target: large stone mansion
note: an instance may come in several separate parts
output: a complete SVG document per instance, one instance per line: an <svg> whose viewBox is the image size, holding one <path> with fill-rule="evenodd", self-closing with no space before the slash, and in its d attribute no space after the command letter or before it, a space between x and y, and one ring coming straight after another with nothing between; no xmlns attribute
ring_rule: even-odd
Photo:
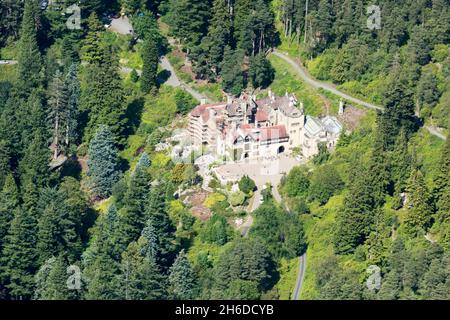
<svg viewBox="0 0 450 320"><path fill-rule="evenodd" d="M304 157L309 158L318 153L318 146L322 141L330 149L334 147L343 127L335 117L327 116L323 118L312 117L304 114L303 105L299 103L294 95L276 96L269 91L268 97L258 100L253 96L244 94L236 99L229 98L227 102L212 104L201 104L192 110L189 115L189 132L194 144L207 146L218 157L231 160L258 159L276 156L283 153L291 153L294 149L299 148L301 153Z"/></svg>

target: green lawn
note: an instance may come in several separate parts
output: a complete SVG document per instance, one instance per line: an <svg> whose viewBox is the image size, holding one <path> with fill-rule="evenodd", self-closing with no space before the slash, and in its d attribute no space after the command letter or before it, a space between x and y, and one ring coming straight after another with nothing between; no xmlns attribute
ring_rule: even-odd
<svg viewBox="0 0 450 320"><path fill-rule="evenodd" d="M269 59L276 71L274 80L270 87L273 92L277 95L284 95L286 92L295 94L299 102L303 102L306 113L311 115L318 116L324 113L326 103L332 103L320 93L319 91L313 88L301 80L294 70L283 60L281 58L271 55Z"/></svg>

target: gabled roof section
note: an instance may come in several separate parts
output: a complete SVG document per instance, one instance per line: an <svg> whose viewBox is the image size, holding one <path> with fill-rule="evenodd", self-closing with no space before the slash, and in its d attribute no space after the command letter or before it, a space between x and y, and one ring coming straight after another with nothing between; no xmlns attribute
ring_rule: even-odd
<svg viewBox="0 0 450 320"><path fill-rule="evenodd" d="M306 116L306 120L305 125L304 127L307 134L311 137L318 135L322 130L323 132L323 127L321 122L318 118L311 116Z"/></svg>

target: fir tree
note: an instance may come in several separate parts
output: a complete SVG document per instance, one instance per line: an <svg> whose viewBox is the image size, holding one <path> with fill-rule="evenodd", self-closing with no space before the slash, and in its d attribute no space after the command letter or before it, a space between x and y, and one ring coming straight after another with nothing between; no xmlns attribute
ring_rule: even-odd
<svg viewBox="0 0 450 320"><path fill-rule="evenodd" d="M234 52L228 45L224 52L224 59L221 68L222 86L225 92L232 94L236 96L240 94L245 86L244 77L242 67L243 56L242 52L238 50Z"/></svg>
<svg viewBox="0 0 450 320"><path fill-rule="evenodd" d="M159 253L156 260L164 271L168 269L173 260L176 247L175 242L175 232L176 230L169 217L166 210L166 185L160 185L152 188L148 197L149 201L146 209L147 225L151 224L157 236L159 248Z"/></svg>
<svg viewBox="0 0 450 320"><path fill-rule="evenodd" d="M100 198L106 198L110 196L113 185L118 181L119 177L117 149L115 147L112 135L108 128L105 126L100 126L89 146L88 174L91 184L91 189L94 195Z"/></svg>
<svg viewBox="0 0 450 320"><path fill-rule="evenodd" d="M162 275L153 259L150 257L142 255L138 243L132 242L128 247L128 249L122 254L121 271L119 292L120 296L127 300L157 300L166 298L165 287L165 277Z"/></svg>
<svg viewBox="0 0 450 320"><path fill-rule="evenodd" d="M88 19L88 32L84 41L83 50L83 59L91 64L99 64L103 62L105 53L102 42L102 32L104 28L98 18L97 14L94 12L92 12Z"/></svg>
<svg viewBox="0 0 450 320"><path fill-rule="evenodd" d="M119 70L118 61L114 54L106 49L104 63L92 65L88 70L86 80L89 85L82 92L80 100L80 110L88 115L88 122L84 134L84 141L90 141L94 135L99 125L103 125L108 126L112 133L115 143L120 144L124 144L124 139L123 132L125 128L126 121L125 116L125 97Z"/></svg>
<svg viewBox="0 0 450 320"><path fill-rule="evenodd" d="M426 230L429 226L430 220L433 213L433 206L431 196L421 171L415 168L411 173L411 175L407 183L407 205L408 211L405 217L405 222L408 229L412 232L416 232L420 230Z"/></svg>
<svg viewBox="0 0 450 320"><path fill-rule="evenodd" d="M159 60L157 43L153 37L147 36L144 41L142 52L143 65L143 69L141 77L141 91L145 93L149 93L153 89L157 88L157 80L158 64Z"/></svg>
<svg viewBox="0 0 450 320"><path fill-rule="evenodd" d="M50 111L48 115L51 128L52 128L53 144L54 152L53 159L57 159L61 149L60 144L62 144L63 136L63 114L65 110L67 103L68 98L64 86L64 81L62 75L58 70L54 76L49 88L49 101Z"/></svg>
<svg viewBox="0 0 450 320"><path fill-rule="evenodd" d="M68 72L65 79L64 86L66 91L67 97L67 103L63 114L64 126L64 140L66 148L77 141L78 135L77 129L78 127L79 103L80 95L80 84L77 73L78 73L76 64L71 64Z"/></svg>
<svg viewBox="0 0 450 320"><path fill-rule="evenodd" d="M185 300L194 299L196 295L197 286L196 277L192 270L192 269L183 249L177 257L174 263L170 269L169 280L169 290L173 298L177 300Z"/></svg>
<svg viewBox="0 0 450 320"><path fill-rule="evenodd" d="M369 233L372 222L372 211L375 206L375 200L373 194L373 190L368 179L363 169L356 169L353 180L350 185L348 194L344 200L344 205L336 219L336 228L334 236L334 246L337 253L352 253L356 247L364 242Z"/></svg>
<svg viewBox="0 0 450 320"><path fill-rule="evenodd" d="M2 249L4 241L13 218L13 214L15 210L19 205L19 192L16 183L11 173L6 178L2 191L0 193L0 254Z"/></svg>
<svg viewBox="0 0 450 320"><path fill-rule="evenodd" d="M251 80L253 88L260 88L258 87L264 88L268 87L274 79L275 75L275 70L271 64L269 60L266 59L265 55L260 53L251 59L249 71L249 76Z"/></svg>
<svg viewBox="0 0 450 320"><path fill-rule="evenodd" d="M126 246L131 242L137 240L146 222L146 213L145 211L147 206L150 189L150 176L145 168L138 166L131 178L128 189L125 194L123 201L124 206L120 226L123 242Z"/></svg>
<svg viewBox="0 0 450 320"><path fill-rule="evenodd" d="M24 10L20 35L20 49L18 55L18 81L21 94L26 95L30 93L33 88L39 87L42 83L42 60L37 41L37 16L38 11L37 6L37 2L33 0L26 0L24 4Z"/></svg>
<svg viewBox="0 0 450 320"><path fill-rule="evenodd" d="M2 274L7 280L6 286L9 290L9 294L15 299L30 299L33 293L34 277L34 273L37 267L37 257L35 248L36 240L35 230L36 222L33 216L21 208L17 208L14 213L14 216L5 242L1 260L2 260Z"/></svg>
<svg viewBox="0 0 450 320"><path fill-rule="evenodd" d="M52 257L45 261L35 276L36 282L36 288L34 294L34 299L39 300L72 300L77 298L75 290L69 290L67 283L68 278L67 269L68 265L65 257L61 255L56 258Z"/></svg>
<svg viewBox="0 0 450 320"><path fill-rule="evenodd" d="M436 180L434 193L436 196L436 206L438 213L438 218L439 222L445 222L449 220L450 216L450 179L449 175L450 169L450 139L447 139L441 150L441 157L439 165L439 171Z"/></svg>

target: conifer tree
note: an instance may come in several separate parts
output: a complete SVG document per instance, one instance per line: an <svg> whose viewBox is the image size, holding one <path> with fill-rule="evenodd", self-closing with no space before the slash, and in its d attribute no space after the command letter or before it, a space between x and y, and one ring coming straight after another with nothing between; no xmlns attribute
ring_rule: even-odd
<svg viewBox="0 0 450 320"><path fill-rule="evenodd" d="M122 254L121 271L119 291L119 295L126 300L154 300L163 299L166 297L165 288L165 277L162 275L152 257L149 257L142 254L139 243L133 241L128 247L128 249Z"/></svg>
<svg viewBox="0 0 450 320"><path fill-rule="evenodd" d="M94 300L103 299L110 300L119 298L117 290L120 272L120 252L117 252L117 239L115 237L115 231L117 227L117 211L113 204L109 208L105 216L99 219L95 231L95 240L83 255L83 272L86 282L86 291L85 298Z"/></svg>
<svg viewBox="0 0 450 320"><path fill-rule="evenodd" d="M37 2L33 0L25 0L24 5L24 10L20 35L20 43L18 57L18 82L20 89L20 93L26 96L26 95L30 93L33 88L39 87L42 83L43 74L42 73L42 60L37 41L37 26L36 22L37 18L36 16L38 12L37 6Z"/></svg>
<svg viewBox="0 0 450 320"><path fill-rule="evenodd" d="M141 233L146 221L146 213L145 211L147 206L150 189L150 177L146 169L140 166L138 166L131 178L129 186L125 194L123 201L124 208L122 213L120 227L124 245L128 245L132 241L136 241Z"/></svg>
<svg viewBox="0 0 450 320"><path fill-rule="evenodd" d="M159 60L157 43L153 36L147 36L144 41L142 52L143 65L143 69L141 77L141 91L145 93L149 93L153 89L157 89L157 80L158 64Z"/></svg>
<svg viewBox="0 0 450 320"><path fill-rule="evenodd" d="M69 68L68 72L65 79L64 86L67 96L67 103L64 112L63 116L64 122L64 140L66 148L77 141L78 135L77 129L78 125L79 104L80 94L80 84L77 73L78 73L76 64L72 63Z"/></svg>
<svg viewBox="0 0 450 320"><path fill-rule="evenodd" d="M228 45L224 52L224 59L222 63L221 68L222 86L225 92L235 95L239 95L242 91L245 85L244 81L244 77L242 68L243 54L240 50L233 51Z"/></svg>
<svg viewBox="0 0 450 320"><path fill-rule="evenodd" d="M64 87L64 82L62 74L57 69L57 71L53 78L49 88L49 103L50 111L48 115L52 132L54 153L52 158L56 160L59 155L63 138L63 115L65 111L67 103L68 98L67 93Z"/></svg>
<svg viewBox="0 0 450 320"><path fill-rule="evenodd" d="M49 161L51 156L46 142L41 130L39 128L35 133L27 148L24 156L19 165L19 169L21 176L21 181L22 185L26 185L26 182L31 181L38 189L47 186L50 179Z"/></svg>
<svg viewBox="0 0 450 320"><path fill-rule="evenodd" d="M106 198L110 196L113 185L119 180L118 157L118 152L114 144L112 134L106 126L100 126L89 146L88 174L91 184L91 189L94 195L100 198Z"/></svg>
<svg viewBox="0 0 450 320"><path fill-rule="evenodd" d="M56 258L54 257L49 258L40 268L35 277L36 285L33 298L37 300L72 300L77 298L76 291L74 290L69 290L67 283L68 278L67 269L68 265L66 260L62 254Z"/></svg>
<svg viewBox="0 0 450 320"><path fill-rule="evenodd" d="M275 70L268 59L266 58L264 54L260 53L251 59L249 71L249 76L251 80L253 88L260 88L258 87L264 88L268 87L274 79L275 75Z"/></svg>
<svg viewBox="0 0 450 320"><path fill-rule="evenodd" d="M414 169L411 173L411 175L407 183L407 207L408 211L405 217L405 222L409 231L413 232L417 232L420 230L426 230L429 226L430 220L433 213L433 205L431 196L422 173L419 169Z"/></svg>
<svg viewBox="0 0 450 320"><path fill-rule="evenodd" d="M370 177L369 183L371 184L375 206L381 207L384 204L386 195L390 184L390 165L388 155L384 148L381 135L377 135L374 144L373 149L371 153L371 158L369 164L368 173Z"/></svg>
<svg viewBox="0 0 450 320"><path fill-rule="evenodd" d="M12 220L14 211L19 205L19 192L16 183L12 174L6 176L4 185L2 190L0 193L0 254L3 247L4 242Z"/></svg>
<svg viewBox="0 0 450 320"><path fill-rule="evenodd" d="M90 84L82 91L80 102L80 110L88 115L88 122L84 134L84 141L89 142L93 137L99 125L103 125L108 126L112 133L115 143L119 145L124 143L125 139L123 133L126 124L125 113L126 108L124 91L119 71L118 59L114 54L104 47L105 53L104 63L98 64L94 64L88 69L86 77L86 82Z"/></svg>
<svg viewBox="0 0 450 320"><path fill-rule="evenodd" d="M192 269L183 248L183 250L181 250L174 263L170 269L169 280L169 289L170 293L174 299L179 300L185 300L194 299L196 295L197 286L196 277Z"/></svg>
<svg viewBox="0 0 450 320"><path fill-rule="evenodd" d="M83 50L83 59L91 64L99 64L103 62L105 53L102 42L102 33L104 29L95 12L92 12L88 19L88 32L84 41Z"/></svg>
<svg viewBox="0 0 450 320"><path fill-rule="evenodd" d="M30 299L33 293L34 279L34 273L37 268L37 257L35 248L36 238L35 231L36 222L35 218L22 208L17 208L14 213L14 216L7 236L5 242L1 259L2 271L2 278L6 278L6 288L9 289L9 293L13 299Z"/></svg>
<svg viewBox="0 0 450 320"><path fill-rule="evenodd" d="M207 25L210 13L210 8L209 1L199 0L171 0L170 5L169 18L172 34L177 38L185 45L190 48L200 43L201 38L207 33Z"/></svg>
<svg viewBox="0 0 450 320"><path fill-rule="evenodd" d="M356 247L364 242L370 231L372 220L373 209L375 206L375 200L373 194L373 190L363 168L355 168L354 177L349 188L348 194L344 200L344 205L336 219L336 228L334 236L334 246L337 253L352 253Z"/></svg>
<svg viewBox="0 0 450 320"><path fill-rule="evenodd" d="M438 218L440 222L444 222L449 220L450 216L450 179L449 175L450 169L450 139L447 139L441 150L441 157L439 165L439 171L437 176L435 180L435 188L434 192L436 196L436 206L438 213Z"/></svg>
<svg viewBox="0 0 450 320"><path fill-rule="evenodd" d="M166 210L166 184L161 184L152 188L148 197L148 204L146 209L147 225L151 224L158 239L159 253L156 260L160 265L163 271L167 270L174 258L174 253L176 248L175 241L175 232L176 230L169 217Z"/></svg>
<svg viewBox="0 0 450 320"><path fill-rule="evenodd" d="M208 67L213 71L216 76L220 74L220 63L222 62L225 48L226 45L231 45L232 37L232 22L230 12L229 1L225 0L214 0L213 3L212 16L207 36L202 41L202 48L208 57L209 65Z"/></svg>

